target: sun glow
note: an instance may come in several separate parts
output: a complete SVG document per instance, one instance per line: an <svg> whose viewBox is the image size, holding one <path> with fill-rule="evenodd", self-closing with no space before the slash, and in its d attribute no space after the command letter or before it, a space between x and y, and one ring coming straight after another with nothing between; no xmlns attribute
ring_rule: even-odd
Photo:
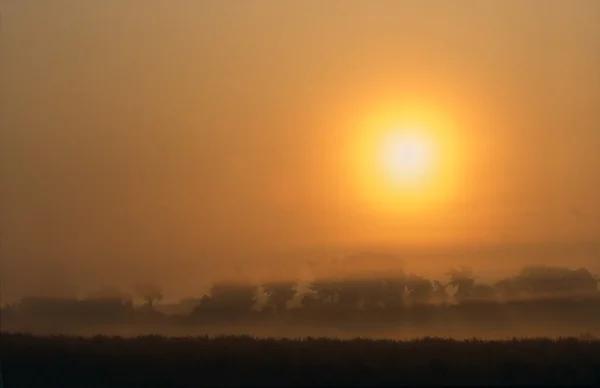
<svg viewBox="0 0 600 388"><path fill-rule="evenodd" d="M441 205L455 193L459 182L458 169L463 152L459 148L453 121L439 111L419 109L408 109L391 114L372 115L357 128L353 143L351 176L356 185L359 201L364 203L370 211L379 211L391 215L399 212L406 215L413 214L420 217L435 214Z"/></svg>
<svg viewBox="0 0 600 388"><path fill-rule="evenodd" d="M424 183L431 175L434 164L435 152L433 142L415 130L393 130L382 137L381 146L379 158L381 179L388 180L390 184L401 185L406 188L411 187L416 187Z"/></svg>

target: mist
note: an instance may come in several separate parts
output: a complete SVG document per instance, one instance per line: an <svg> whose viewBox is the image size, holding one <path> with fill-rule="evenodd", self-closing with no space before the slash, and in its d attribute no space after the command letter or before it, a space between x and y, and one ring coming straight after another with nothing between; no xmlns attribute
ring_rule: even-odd
<svg viewBox="0 0 600 388"><path fill-rule="evenodd" d="M162 1L0 1L0 251L2 303L28 296L74 296L109 286L128 289L141 282L161 284L168 300L202 295L216 279L235 277L255 281L306 276L307 261L324 263L364 251L391 254L390 267L401 261L410 270L435 276L456 265L470 265L482 276L492 279L531 263L585 267L600 273L600 109L600 3L596 1L371 1L317 2L261 0L252 1ZM384 106L398 103L432 106L451 113L466 151L457 192L440 210L415 216L383 212L357 195L352 171L347 167L347 141L357 122Z"/></svg>

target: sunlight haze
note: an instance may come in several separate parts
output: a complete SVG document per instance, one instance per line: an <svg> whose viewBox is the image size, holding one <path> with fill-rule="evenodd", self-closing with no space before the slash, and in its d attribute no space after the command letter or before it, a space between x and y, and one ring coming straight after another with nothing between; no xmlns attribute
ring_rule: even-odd
<svg viewBox="0 0 600 388"><path fill-rule="evenodd" d="M448 266L469 263L484 272L550 260L600 271L600 2L595 0L456 1L444 0L323 0L84 1L0 0L0 212L2 296L10 301L31 294L75 294L110 285L126 288L138 282L159 282L171 298L200 295L216 277L289 276L308 260L323 261L363 250L397 252L410 265L441 274Z"/></svg>

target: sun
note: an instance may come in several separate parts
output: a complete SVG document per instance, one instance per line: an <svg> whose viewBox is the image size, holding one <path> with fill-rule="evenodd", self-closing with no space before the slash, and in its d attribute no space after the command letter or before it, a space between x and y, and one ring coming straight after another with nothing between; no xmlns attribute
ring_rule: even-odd
<svg viewBox="0 0 600 388"><path fill-rule="evenodd" d="M378 155L379 161L379 170L382 179L392 186L401 186L407 188L417 188L427 182L432 176L434 166L435 156L434 142L424 134L415 129L400 129L392 130L385 134L380 141Z"/></svg>
<svg viewBox="0 0 600 388"><path fill-rule="evenodd" d="M464 151L459 132L454 125L454 121L442 114L443 110L421 109L412 109L388 114L373 114L362 121L358 121L352 136L348 138L348 178L352 185L353 204L371 214L408 217L423 217L436 215L459 194Z"/></svg>

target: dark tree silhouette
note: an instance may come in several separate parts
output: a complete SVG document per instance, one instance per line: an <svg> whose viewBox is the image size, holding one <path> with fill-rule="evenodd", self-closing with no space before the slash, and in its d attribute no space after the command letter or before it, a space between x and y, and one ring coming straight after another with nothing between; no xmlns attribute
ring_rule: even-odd
<svg viewBox="0 0 600 388"><path fill-rule="evenodd" d="M452 269L447 273L450 278L448 285L455 287L457 289L455 297L458 301L464 300L468 298L472 295L472 290L475 283L475 279L472 268L463 266L458 268Z"/></svg>
<svg viewBox="0 0 600 388"><path fill-rule="evenodd" d="M493 286L499 296L504 299L509 300L516 299L522 295L522 290L520 286L516 277L508 277L496 282Z"/></svg>
<svg viewBox="0 0 600 388"><path fill-rule="evenodd" d="M597 292L597 278L590 273L587 269L582 268L575 270L567 268L548 266L527 266L522 269L518 275L514 278L517 288L522 292L535 295L552 294L561 294L568 295Z"/></svg>
<svg viewBox="0 0 600 388"><path fill-rule="evenodd" d="M336 302L338 291L338 285L335 279L330 280L326 279L317 279L310 284L309 288L314 292L314 296L318 304L323 306L332 305Z"/></svg>
<svg viewBox="0 0 600 388"><path fill-rule="evenodd" d="M216 304L211 296L204 294L199 300L197 306L194 308L194 312L198 312L211 310L215 309L216 305Z"/></svg>
<svg viewBox="0 0 600 388"><path fill-rule="evenodd" d="M337 304L340 308L347 309L357 309L363 298L363 291L361 288L360 282L354 279L343 279L338 282L337 290L338 294L337 297Z"/></svg>
<svg viewBox="0 0 600 388"><path fill-rule="evenodd" d="M584 268L580 268L572 272L574 276L571 278L572 287L583 293L594 293L598 291L598 287L600 279L598 276L594 275L588 270Z"/></svg>
<svg viewBox="0 0 600 388"><path fill-rule="evenodd" d="M115 289L105 289L90 293L86 299L54 299L42 298L24 299L17 306L2 309L3 318L9 316L12 321L32 322L41 321L59 325L68 324L152 322L186 322L184 315L190 314L189 319L200 323L249 322L259 323L273 316L268 313L259 313L257 304L260 295L268 297L265 312L281 313L295 296L302 297L301 308L285 313L285 319L275 319L274 324L293 324L304 319L349 330L369 324L396 325L420 325L436 321L451 325L453 320L470 321L492 328L511 323L505 316L520 316L526 321L538 318L568 320L588 328L596 328L600 293L598 289L598 278L585 268L574 269L545 266L528 266L521 269L516 276L508 277L492 285L477 283L472 270L467 267L459 267L448 272L449 282L432 281L416 274L407 275L402 271L368 271L361 277L354 271L328 271L309 284L309 293L303 294L306 284L289 281L265 282L261 288L254 284L237 282L216 282L208 294L199 299L184 300L178 305L160 306L164 314L156 312L153 305L164 296L159 287L151 284L139 286L136 291L145 303L144 307L153 313L143 313L124 301L127 296ZM426 303L446 304L448 295L447 286L455 287L458 306L436 309ZM405 298L411 302L404 307Z"/></svg>
<svg viewBox="0 0 600 388"><path fill-rule="evenodd" d="M202 304L202 298L186 298L181 300L180 300L178 304L174 306L173 311L176 311L176 314L183 315L189 314L193 312L197 308Z"/></svg>
<svg viewBox="0 0 600 388"><path fill-rule="evenodd" d="M301 301L300 303L303 309L310 310L317 308L320 306L320 302L316 295L314 294L306 294L302 296Z"/></svg>
<svg viewBox="0 0 600 388"><path fill-rule="evenodd" d="M358 281L358 284L360 288L362 295L362 307L366 309L376 309L384 307L384 305L386 294L383 281L377 278L369 278Z"/></svg>
<svg viewBox="0 0 600 388"><path fill-rule="evenodd" d="M214 307L222 309L227 309L237 311L250 311L254 308L257 301L257 294L258 286L251 284L236 282L218 282L213 285L210 292L211 302Z"/></svg>
<svg viewBox="0 0 600 388"><path fill-rule="evenodd" d="M383 280L385 293L384 296L384 305L389 309L396 309L404 306L404 297L408 279L404 271L398 270L386 275Z"/></svg>
<svg viewBox="0 0 600 388"><path fill-rule="evenodd" d="M443 305L447 303L448 299L448 295L446 291L446 285L443 284L437 280L433 280L432 300Z"/></svg>
<svg viewBox="0 0 600 388"><path fill-rule="evenodd" d="M293 281L283 282L271 282L263 284L262 287L268 299L267 306L272 312L279 313L285 310L289 301L296 295L296 289L297 283Z"/></svg>
<svg viewBox="0 0 600 388"><path fill-rule="evenodd" d="M150 310L154 310L154 303L163 300L163 295L162 291L158 285L154 284L143 284L136 287L139 295L145 303L145 307Z"/></svg>
<svg viewBox="0 0 600 388"><path fill-rule="evenodd" d="M476 283L471 287L469 298L474 299L490 301L495 299L496 295L495 289L492 285Z"/></svg>
<svg viewBox="0 0 600 388"><path fill-rule="evenodd" d="M126 302L131 302L133 296L115 287L105 287L107 288L102 288L89 292L87 296L87 300L106 300Z"/></svg>
<svg viewBox="0 0 600 388"><path fill-rule="evenodd" d="M200 300L198 305L193 311L193 316L197 318L209 320L217 320L238 319L251 316L255 310L258 299L258 285L236 282L216 282L211 288L210 295L204 295Z"/></svg>
<svg viewBox="0 0 600 388"><path fill-rule="evenodd" d="M411 274L408 278L407 285L408 295L412 303L417 304L423 304L428 303L431 299L434 289L433 284L427 279L419 275Z"/></svg>

